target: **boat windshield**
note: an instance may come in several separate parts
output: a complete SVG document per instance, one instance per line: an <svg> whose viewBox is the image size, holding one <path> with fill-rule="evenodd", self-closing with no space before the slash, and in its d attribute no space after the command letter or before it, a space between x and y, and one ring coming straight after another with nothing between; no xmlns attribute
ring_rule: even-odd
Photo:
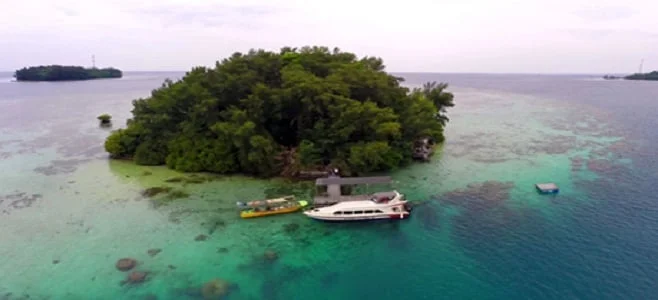
<svg viewBox="0 0 658 300"><path fill-rule="evenodd" d="M378 195L380 196L373 196L370 200L376 203L385 203L391 200L392 199L388 196Z"/></svg>

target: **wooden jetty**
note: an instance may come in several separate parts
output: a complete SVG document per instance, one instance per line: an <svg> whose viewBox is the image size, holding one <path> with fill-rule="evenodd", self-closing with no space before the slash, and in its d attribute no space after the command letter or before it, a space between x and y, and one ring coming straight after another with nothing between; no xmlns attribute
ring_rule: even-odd
<svg viewBox="0 0 658 300"><path fill-rule="evenodd" d="M559 192L559 190L558 186L554 183L538 183L535 185L538 191L543 194L554 194Z"/></svg>
<svg viewBox="0 0 658 300"><path fill-rule="evenodd" d="M314 179L318 178L330 176L330 172L326 171L301 171L296 174L297 178L304 179Z"/></svg>
<svg viewBox="0 0 658 300"><path fill-rule="evenodd" d="M314 198L314 206L323 206L345 201L352 201L367 200L377 196L393 195L393 191L387 192L381 192L369 194L344 195L341 190L341 186L352 185L390 184L392 183L392 179L390 176L368 177L349 177L329 176L331 177L320 178L316 179L316 194ZM321 189L323 191L317 191Z"/></svg>

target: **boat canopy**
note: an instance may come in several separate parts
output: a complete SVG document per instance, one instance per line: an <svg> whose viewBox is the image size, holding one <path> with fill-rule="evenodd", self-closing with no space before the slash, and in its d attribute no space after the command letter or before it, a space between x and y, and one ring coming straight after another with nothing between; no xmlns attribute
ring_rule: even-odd
<svg viewBox="0 0 658 300"><path fill-rule="evenodd" d="M260 206L264 206L271 205L280 204L288 202L293 201L295 200L295 196L291 195L292 196L287 196L279 198L270 199L264 200L260 200L252 201L245 203L238 202L238 205L255 207Z"/></svg>

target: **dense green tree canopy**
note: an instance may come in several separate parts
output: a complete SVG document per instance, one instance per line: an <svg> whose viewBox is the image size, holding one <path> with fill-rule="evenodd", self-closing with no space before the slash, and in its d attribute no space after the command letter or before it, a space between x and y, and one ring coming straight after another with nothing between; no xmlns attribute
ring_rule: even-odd
<svg viewBox="0 0 658 300"><path fill-rule="evenodd" d="M322 47L284 48L277 53L253 49L246 54L237 53L217 63L214 68L197 67L186 73L182 79L175 82L168 80L148 98L134 100L133 118L127 121L127 128L115 131L106 139L105 148L113 158L133 158L137 164L152 165L166 164L171 168L183 171L206 171L222 173L243 173L263 176L292 175L301 170L320 169L327 166L337 167L348 172L357 173L387 170L409 162L413 151L413 142L419 138L429 137L438 142L443 141L443 128L447 121L444 109L453 105L453 95L445 91L446 84L429 83L412 91L400 85L401 80L385 72L382 60L374 57L357 58L354 54Z"/></svg>
<svg viewBox="0 0 658 300"><path fill-rule="evenodd" d="M17 81L53 81L76 80L84 80L104 78L122 78L122 71L114 68L106 68L102 69L94 68L86 68L78 66L71 66L51 65L49 66L41 66L25 68L15 71L14 77L15 77Z"/></svg>

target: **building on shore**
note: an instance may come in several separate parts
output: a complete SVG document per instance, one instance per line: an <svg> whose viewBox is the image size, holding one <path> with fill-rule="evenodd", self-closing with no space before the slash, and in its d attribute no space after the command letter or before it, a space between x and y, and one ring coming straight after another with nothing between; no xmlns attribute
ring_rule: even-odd
<svg viewBox="0 0 658 300"><path fill-rule="evenodd" d="M371 199L373 197L387 196L395 194L394 193L392 188L391 191L383 192L359 194L352 194L353 187L359 185L366 185L366 191L370 185L389 185L393 182L391 176L363 177L339 177L336 171L328 177L320 178L316 179L316 191L314 199L314 205L318 206L329 205L345 201L355 201Z"/></svg>

